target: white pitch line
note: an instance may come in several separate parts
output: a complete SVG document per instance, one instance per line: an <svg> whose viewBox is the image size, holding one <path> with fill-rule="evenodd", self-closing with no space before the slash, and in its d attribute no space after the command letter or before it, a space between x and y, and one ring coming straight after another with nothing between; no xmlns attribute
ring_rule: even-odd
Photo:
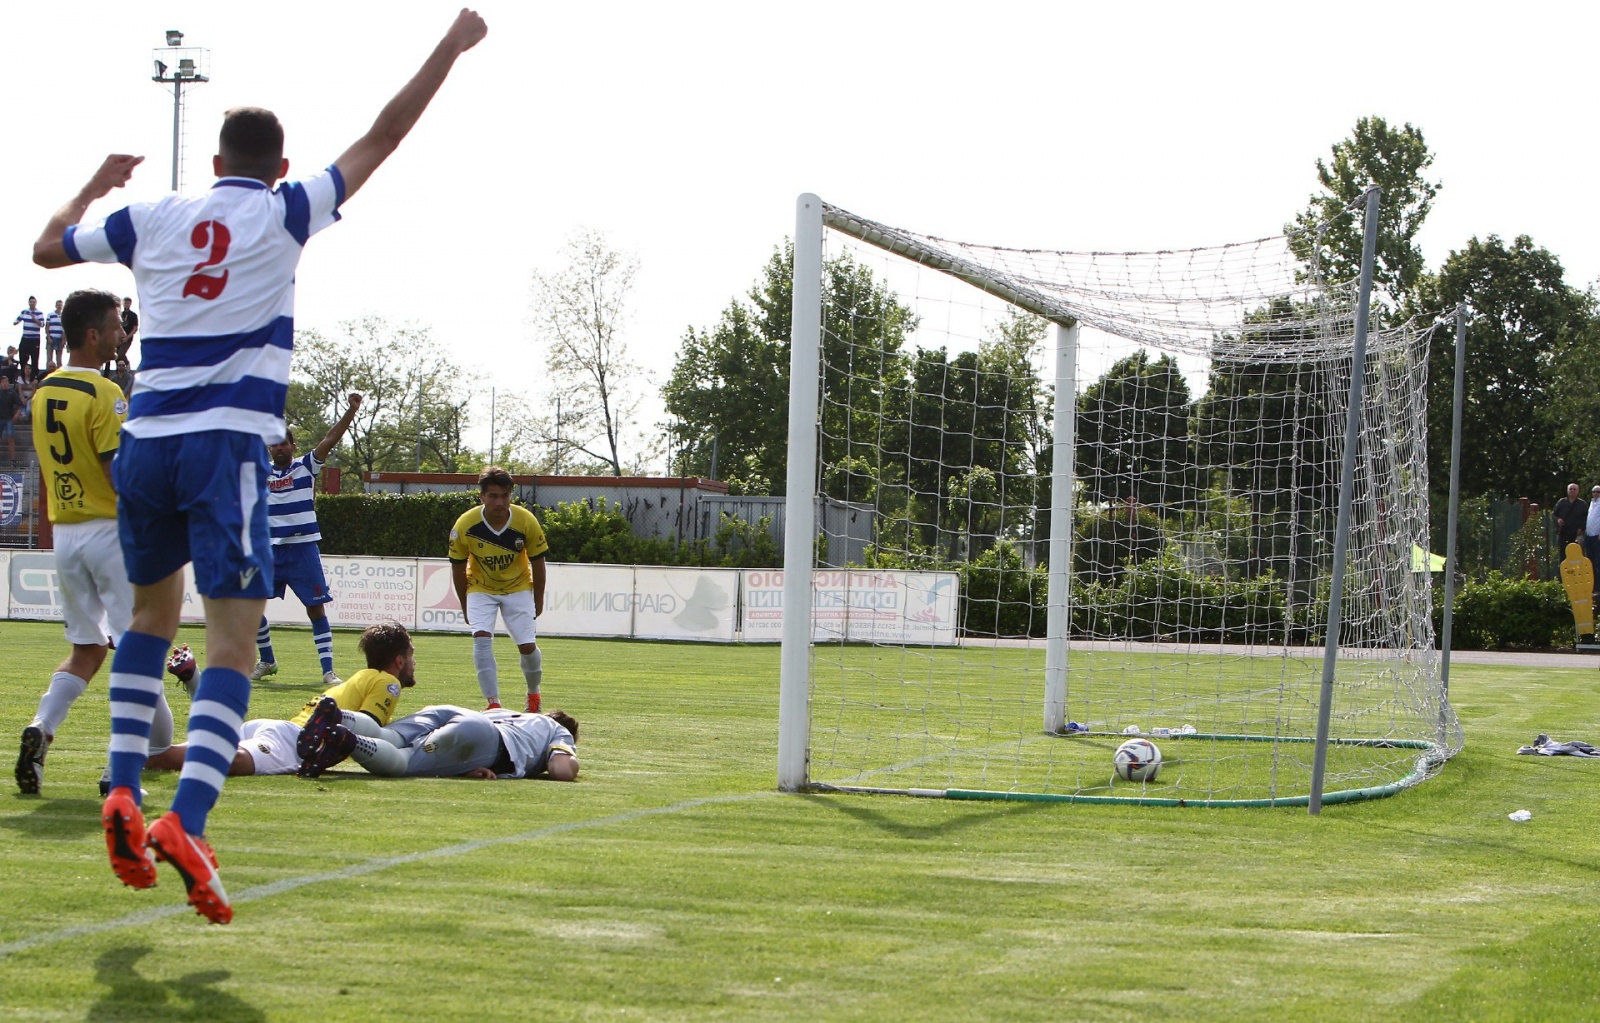
<svg viewBox="0 0 1600 1023"><path fill-rule="evenodd" d="M727 796L699 798L665 806L629 811L595 819L555 824L514 835L471 841L394 857L375 858L334 871L281 880L247 889L231 898L235 905L259 900L318 883L346 880L378 872L399 865L457 856L496 846L535 841L555 835L602 826L626 823L652 816L672 814L709 805L740 802L777 796L776 790ZM94 924L77 925L35 935L0 946L0 959L22 952L88 936L149 924L192 911L186 903L143 909L116 919Z"/></svg>

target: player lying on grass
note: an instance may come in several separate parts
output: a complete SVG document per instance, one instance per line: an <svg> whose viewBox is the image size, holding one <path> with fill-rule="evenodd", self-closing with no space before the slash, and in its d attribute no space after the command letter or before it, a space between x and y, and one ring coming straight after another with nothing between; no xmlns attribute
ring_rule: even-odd
<svg viewBox="0 0 1600 1023"><path fill-rule="evenodd" d="M329 700L335 709L378 728L390 724L402 690L414 686L415 663L414 646L406 629L395 622L369 627L358 640L369 667L353 674L350 679L328 688L318 699L308 702L298 715L289 720L259 719L244 721L228 776L283 774L298 773L305 759L297 744L305 726L321 703ZM147 759L146 769L181 770L186 751L182 743ZM176 655L170 668L181 680L194 669L192 656L186 663Z"/></svg>
<svg viewBox="0 0 1600 1023"><path fill-rule="evenodd" d="M436 704L378 730L365 721L349 727L320 712L307 724L304 745L317 745L312 767L316 774L350 757L371 773L392 777L469 777L477 779L511 779L542 776L561 781L575 780L580 769L576 752L578 721L559 709L546 714L495 710L482 713L455 706Z"/></svg>

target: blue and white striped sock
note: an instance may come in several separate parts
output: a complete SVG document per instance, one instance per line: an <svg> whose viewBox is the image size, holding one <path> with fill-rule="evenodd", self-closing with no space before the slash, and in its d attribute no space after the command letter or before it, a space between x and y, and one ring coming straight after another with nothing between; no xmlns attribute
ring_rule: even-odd
<svg viewBox="0 0 1600 1023"><path fill-rule="evenodd" d="M112 788L125 787L131 790L136 802L140 801L142 769L148 753L151 727L162 692L162 673L169 643L160 637L129 631L118 642L113 658L108 690L111 716L111 735L109 749L110 783Z"/></svg>
<svg viewBox="0 0 1600 1023"><path fill-rule="evenodd" d="M207 667L202 673L189 716L187 734L188 750L170 809L179 814L186 832L195 836L203 835L208 814L219 797L235 754L243 720L248 708L251 686L248 678L240 672L220 667Z"/></svg>
<svg viewBox="0 0 1600 1023"><path fill-rule="evenodd" d="M263 615L260 623L256 640L259 654L259 660L266 663L275 663L275 657L271 641L271 634L268 619Z"/></svg>
<svg viewBox="0 0 1600 1023"><path fill-rule="evenodd" d="M324 675L333 671L333 641L330 618L324 616L311 621L312 633L314 641Z"/></svg>

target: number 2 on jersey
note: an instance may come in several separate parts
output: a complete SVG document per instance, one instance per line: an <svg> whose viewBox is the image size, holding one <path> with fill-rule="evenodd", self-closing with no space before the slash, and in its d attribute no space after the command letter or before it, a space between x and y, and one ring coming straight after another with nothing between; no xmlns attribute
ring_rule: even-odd
<svg viewBox="0 0 1600 1023"><path fill-rule="evenodd" d="M224 224L218 221L206 220L196 224L191 234L191 243L194 248L204 250L209 249L208 257L194 266L195 272L220 263L227 255L231 240L230 233ZM221 295L228 281L229 271L225 269L219 277L196 272L186 280L182 293L183 297L198 297L204 300L213 300Z"/></svg>

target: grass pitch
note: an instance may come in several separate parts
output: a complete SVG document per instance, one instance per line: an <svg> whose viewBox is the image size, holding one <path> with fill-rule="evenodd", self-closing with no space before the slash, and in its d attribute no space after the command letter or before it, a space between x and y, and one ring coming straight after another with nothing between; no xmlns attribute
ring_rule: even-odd
<svg viewBox="0 0 1600 1023"><path fill-rule="evenodd" d="M1600 953L1592 928L1600 902L1599 762L1514 756L1538 732L1595 740L1600 735L1593 669L1501 669L1456 665L1451 684L1468 746L1437 778L1392 799L1330 807L1317 819L1300 810L1215 810L965 803L904 798L775 795L777 649L555 640L545 640L546 701L580 717L583 776L577 784L373 779L353 768L311 782L289 777L231 779L209 829L238 912L229 927L208 926L190 911L169 868L153 892L123 890L106 866L96 790L107 730L103 672L73 712L49 758L43 796L0 799L0 1017L10 1020L594 1019L727 1020L1282 1020L1600 1018ZM58 625L3 623L0 717L13 746L63 648ZM419 683L402 705L479 702L465 637L418 637ZM276 640L283 672L256 687L253 714L286 717L321 687L308 633L283 630ZM164 808L176 776L148 774L147 809ZM520 689L510 644L499 641L506 693ZM353 633L335 635L339 668L357 664ZM1505 818L1521 807L1535 814L1526 825ZM169 687L180 719L187 700Z"/></svg>

